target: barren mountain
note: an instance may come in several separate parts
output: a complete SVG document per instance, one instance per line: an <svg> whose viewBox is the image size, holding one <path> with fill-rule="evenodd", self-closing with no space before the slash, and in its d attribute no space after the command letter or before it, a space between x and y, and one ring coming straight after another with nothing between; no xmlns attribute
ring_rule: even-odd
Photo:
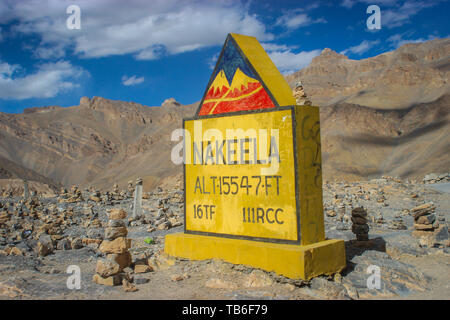
<svg viewBox="0 0 450 320"><path fill-rule="evenodd" d="M431 172L442 173L450 171L450 137L449 123L450 89L448 81L450 61L450 38L417 44L408 44L396 50L363 60L352 60L327 48L309 66L287 77L292 87L299 79L315 105L320 106L324 180L349 179L353 180L370 178L385 175L420 178ZM78 184L84 187L91 185L101 189L110 189L115 181L123 189L129 180L144 178L144 189L147 190L182 173L182 167L174 165L170 160L170 152L175 143L170 141L172 130L182 127L182 118L193 116L197 105L182 106L172 99L168 99L159 107L150 107L130 102L115 101L97 97L91 99L82 97L78 106L63 108L56 106L41 108L30 108L21 114L0 113L0 173L2 179L25 178L55 186L60 183L66 185Z"/></svg>
<svg viewBox="0 0 450 320"><path fill-rule="evenodd" d="M114 182L118 182L120 187L124 188L129 180L134 180L139 176L143 178L147 189L164 178L179 172L178 168L170 162L170 151L173 144L170 140L172 130L181 126L182 118L193 115L196 105L182 106L170 99L159 107L149 107L134 103L108 100L97 96L92 99L84 97L80 100L80 105L66 108L33 108L22 114L10 114L0 113L0 154L10 162L31 170L51 179L66 185L79 184L83 186L92 185L102 188L111 188ZM2 167L11 168L4 162L0 162Z"/></svg>
<svg viewBox="0 0 450 320"><path fill-rule="evenodd" d="M297 81L301 81L313 104L321 107L321 127L324 177L329 180L369 178L384 175L419 178L430 172L444 173L450 171L450 132L449 121L450 99L450 39L443 39L414 44L407 44L394 51L363 60L350 60L345 56L325 48L321 55L313 59L310 65L299 71L286 77L291 86L295 86Z"/></svg>
<svg viewBox="0 0 450 320"><path fill-rule="evenodd" d="M307 94L311 96L314 105L325 106L344 102L381 109L396 109L407 108L420 103L432 102L450 91L449 77L450 73L450 39L437 39L422 43L406 44L394 51L384 53L377 56L361 60L352 60L327 48L323 50L321 54L313 59L310 65L286 77L292 87L297 81L301 80Z"/></svg>

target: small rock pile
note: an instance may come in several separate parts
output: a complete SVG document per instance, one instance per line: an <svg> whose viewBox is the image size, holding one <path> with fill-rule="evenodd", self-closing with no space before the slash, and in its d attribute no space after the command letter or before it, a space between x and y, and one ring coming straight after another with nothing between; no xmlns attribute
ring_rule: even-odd
<svg viewBox="0 0 450 320"><path fill-rule="evenodd" d="M296 82L296 86L293 91L293 96L295 97L297 105L309 105L313 104L311 102L304 91L303 86L301 81Z"/></svg>
<svg viewBox="0 0 450 320"><path fill-rule="evenodd" d="M113 190L111 196L112 200L119 201L124 199L124 194L119 189L119 187L117 183L116 182L113 186Z"/></svg>
<svg viewBox="0 0 450 320"><path fill-rule="evenodd" d="M70 203L78 202L83 201L82 193L78 186L74 185L71 189L71 194L69 198L68 200L67 198L67 202Z"/></svg>
<svg viewBox="0 0 450 320"><path fill-rule="evenodd" d="M89 196L89 200L96 202L101 202L101 194L99 190L96 190L92 192L90 198Z"/></svg>
<svg viewBox="0 0 450 320"><path fill-rule="evenodd" d="M419 231L427 231L431 232L435 230L440 224L436 221L436 215L434 214L435 206L431 203L426 203L416 207L410 210L410 212L414 217L414 228Z"/></svg>
<svg viewBox="0 0 450 320"><path fill-rule="evenodd" d="M431 173L427 175L426 174L422 181L423 183L427 184L431 184L441 182L446 182L450 181L450 173L446 173L442 174L439 175L434 173Z"/></svg>
<svg viewBox="0 0 450 320"><path fill-rule="evenodd" d="M413 236L420 237L420 242L421 246L430 247L441 246L450 246L448 227L445 221L444 215L440 214L436 217L435 212L435 206L431 203L426 203L410 210L411 214L413 214L415 223L414 224L415 229L412 233Z"/></svg>
<svg viewBox="0 0 450 320"><path fill-rule="evenodd" d="M6 208L3 204L0 203L0 227L10 220L10 217Z"/></svg>
<svg viewBox="0 0 450 320"><path fill-rule="evenodd" d="M99 251L105 255L105 258L98 260L96 268L96 273L93 277L93 281L98 284L112 286L122 284L127 287L129 291L132 291L132 285L129 280L126 273L122 272L125 268L131 266L132 260L131 255L128 250L131 246L131 239L126 238L128 231L125 225L124 219L126 218L127 214L123 209L110 209L108 226L105 231L105 240L100 244Z"/></svg>
<svg viewBox="0 0 450 320"><path fill-rule="evenodd" d="M352 227L352 231L356 236L357 241L368 241L369 239L368 233L369 231L369 227L367 223L368 222L366 210L362 207L357 207L352 210L352 215L351 220L353 224Z"/></svg>
<svg viewBox="0 0 450 320"><path fill-rule="evenodd" d="M66 201L69 197L69 195L66 188L64 188L64 187L60 189L60 192L58 197L58 201L61 203Z"/></svg>
<svg viewBox="0 0 450 320"><path fill-rule="evenodd" d="M126 196L128 198L133 198L134 190L133 181L129 180L131 181L128 181L127 191Z"/></svg>

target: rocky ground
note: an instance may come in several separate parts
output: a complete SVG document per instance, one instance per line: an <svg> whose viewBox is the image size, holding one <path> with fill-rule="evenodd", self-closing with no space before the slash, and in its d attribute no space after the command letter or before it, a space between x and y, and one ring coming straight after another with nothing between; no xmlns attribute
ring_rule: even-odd
<svg viewBox="0 0 450 320"><path fill-rule="evenodd" d="M450 295L450 251L448 239L448 228L450 201L450 185L447 178L433 184L413 183L387 177L386 178L354 183L324 183L324 209L326 233L327 238L340 238L346 241L347 268L340 273L329 277L318 277L308 282L290 279L271 273L241 265L234 265L217 260L191 261L170 257L164 254L164 236L169 233L183 231L183 194L180 188L160 188L144 196L142 203L144 218L127 223L132 265L122 271L130 282L126 285L111 286L99 285L93 281L97 263L104 255L100 246L104 238L110 210L124 209L131 216L132 198L129 191L104 193L73 188L69 191L63 191L58 197L42 198L33 195L26 201L19 197L0 197L0 299L419 299L448 299ZM352 231L351 210L362 205L368 213L369 234L370 241L364 245L356 241ZM78 266L81 273L81 289L68 289L67 282L72 274L67 273L68 266ZM379 267L381 278L379 289L367 287L367 280L371 275L367 270L372 265ZM430 224L423 224L424 220L430 220Z"/></svg>

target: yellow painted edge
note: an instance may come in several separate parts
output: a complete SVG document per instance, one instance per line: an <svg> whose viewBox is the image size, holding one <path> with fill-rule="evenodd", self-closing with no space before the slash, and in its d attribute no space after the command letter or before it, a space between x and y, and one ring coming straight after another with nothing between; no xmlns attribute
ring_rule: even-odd
<svg viewBox="0 0 450 320"><path fill-rule="evenodd" d="M320 128L320 119L319 108L314 106L295 106L296 131L297 151L297 162L300 208L300 219L301 245L307 245L325 240L323 204L322 175L322 168Z"/></svg>
<svg viewBox="0 0 450 320"><path fill-rule="evenodd" d="M336 273L344 269L346 265L344 241L335 239L322 241L317 243L305 246L271 243L207 236L178 233L166 235L165 240L165 252L169 255L193 260L220 259L231 263L248 265L291 278L308 280L319 275Z"/></svg>
<svg viewBox="0 0 450 320"><path fill-rule="evenodd" d="M254 37L231 33L231 35L259 75L273 96L280 106L296 105L296 101L293 96L291 88L283 76L279 71L257 39Z"/></svg>

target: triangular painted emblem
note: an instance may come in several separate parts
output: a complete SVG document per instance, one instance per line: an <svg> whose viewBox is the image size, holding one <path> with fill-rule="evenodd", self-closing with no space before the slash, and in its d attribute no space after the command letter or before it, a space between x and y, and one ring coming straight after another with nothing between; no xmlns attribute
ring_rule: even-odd
<svg viewBox="0 0 450 320"><path fill-rule="evenodd" d="M197 112L196 116L204 116L272 108L296 104L289 85L270 59L256 38L235 34L229 34L223 47L215 68Z"/></svg>

